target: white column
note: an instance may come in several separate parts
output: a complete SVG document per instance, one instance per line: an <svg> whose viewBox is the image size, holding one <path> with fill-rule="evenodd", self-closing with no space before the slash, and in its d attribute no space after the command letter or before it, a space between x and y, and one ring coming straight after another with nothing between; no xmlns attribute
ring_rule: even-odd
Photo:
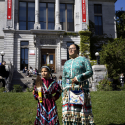
<svg viewBox="0 0 125 125"><path fill-rule="evenodd" d="M55 30L62 30L62 26L60 24L60 1L59 0L55 0Z"/></svg>
<svg viewBox="0 0 125 125"><path fill-rule="evenodd" d="M85 1L86 11L86 22L83 22L82 19L82 0L75 0L75 7L74 11L75 9L74 13L75 27L75 32L78 32L79 31L88 29L89 21L88 8L88 0L83 0L84 3Z"/></svg>
<svg viewBox="0 0 125 125"><path fill-rule="evenodd" d="M86 22L82 22L82 30L88 30L89 22L88 9L88 0L87 0L83 0L83 3L85 1L86 3Z"/></svg>
<svg viewBox="0 0 125 125"><path fill-rule="evenodd" d="M39 23L39 0L35 0L35 20L34 29L41 29L41 25Z"/></svg>

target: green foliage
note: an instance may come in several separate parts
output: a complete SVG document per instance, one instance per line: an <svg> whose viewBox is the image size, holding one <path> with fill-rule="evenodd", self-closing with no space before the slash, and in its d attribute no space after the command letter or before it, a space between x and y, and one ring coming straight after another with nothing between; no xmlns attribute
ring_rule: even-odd
<svg viewBox="0 0 125 125"><path fill-rule="evenodd" d="M125 39L119 38L118 39L114 39L114 42L110 42L110 40L107 45L103 45L102 49L100 53L100 60L101 64L105 64L107 65L108 73L108 77L113 79L117 79L119 78L119 74L124 73L125 73Z"/></svg>
<svg viewBox="0 0 125 125"><path fill-rule="evenodd" d="M5 87L1 87L0 90L0 92L4 92L5 91Z"/></svg>
<svg viewBox="0 0 125 125"><path fill-rule="evenodd" d="M79 34L78 33L70 32L66 32L65 31L64 36L78 36Z"/></svg>
<svg viewBox="0 0 125 125"><path fill-rule="evenodd" d="M27 92L32 92L34 88L35 87L28 88L27 86Z"/></svg>
<svg viewBox="0 0 125 125"><path fill-rule="evenodd" d="M20 85L14 85L13 88L13 92L22 92L22 86Z"/></svg>
<svg viewBox="0 0 125 125"><path fill-rule="evenodd" d="M120 90L125 91L125 85L122 87L121 85L117 85L117 86Z"/></svg>
<svg viewBox="0 0 125 125"><path fill-rule="evenodd" d="M92 66L97 64L97 60L90 60L91 67Z"/></svg>
<svg viewBox="0 0 125 125"><path fill-rule="evenodd" d="M99 85L97 85L97 90L100 91L111 91L112 89L112 82L108 79L107 75L104 79L99 82Z"/></svg>
<svg viewBox="0 0 125 125"><path fill-rule="evenodd" d="M114 39L109 37L105 34L101 36L92 36L91 34L90 41L90 47L91 59L96 59L95 53L100 51L103 45L103 44L107 44L109 40L110 41L113 42Z"/></svg>
<svg viewBox="0 0 125 125"><path fill-rule="evenodd" d="M120 37L125 38L125 11L119 10L120 11L116 11L116 23L117 33L117 37L120 38Z"/></svg>
<svg viewBox="0 0 125 125"><path fill-rule="evenodd" d="M25 92L23 93L0 93L0 98L1 96L0 103L0 125L33 125L36 117L37 109L37 102L34 98L32 93L30 92ZM94 92L91 92L92 112L93 112L94 120L96 125L124 125L125 121L125 92L123 91L98 91ZM60 125L62 125L62 111L61 96L56 102L58 113Z"/></svg>
<svg viewBox="0 0 125 125"><path fill-rule="evenodd" d="M89 52L90 54L90 36L91 32L89 31L79 31L80 39L81 37L80 44L80 52L83 57L83 55L86 56L90 56Z"/></svg>
<svg viewBox="0 0 125 125"><path fill-rule="evenodd" d="M95 53L100 51L101 49L103 44L107 44L109 40L110 41L114 41L113 40L112 36L109 37L107 34L99 35L95 35L95 25L90 19L89 21L89 30L91 31L90 40L90 55L92 60L95 60L96 58Z"/></svg>

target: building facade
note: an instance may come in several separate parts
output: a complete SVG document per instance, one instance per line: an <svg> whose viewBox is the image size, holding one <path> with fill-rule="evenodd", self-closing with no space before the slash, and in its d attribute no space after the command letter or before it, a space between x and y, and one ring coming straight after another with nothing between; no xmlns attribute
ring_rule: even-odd
<svg viewBox="0 0 125 125"><path fill-rule="evenodd" d="M65 35L63 34L66 32L78 33L79 31L86 30L89 25L89 19L95 24L95 35L99 35L106 34L114 38L116 38L115 10L115 4L116 0L1 0L0 3L0 52L3 51L5 52L4 60L7 62L11 62L14 66L16 70L23 70L24 66L31 67L39 69L44 65L48 65L54 68L56 72L62 70L65 61L69 59L68 54L67 48L73 43L80 44L80 35L75 36ZM0 60L1 62L1 57Z"/></svg>

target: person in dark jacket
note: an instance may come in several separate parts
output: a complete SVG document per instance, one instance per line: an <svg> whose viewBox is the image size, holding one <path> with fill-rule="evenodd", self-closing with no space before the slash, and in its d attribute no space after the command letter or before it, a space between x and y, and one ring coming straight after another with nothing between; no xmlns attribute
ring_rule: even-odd
<svg viewBox="0 0 125 125"><path fill-rule="evenodd" d="M4 60L0 66L0 76L7 79L9 75L9 71L8 73L5 68L6 62ZM1 79L1 81L3 84L2 88L3 87L5 87L5 80L3 79Z"/></svg>
<svg viewBox="0 0 125 125"><path fill-rule="evenodd" d="M5 68L6 62L4 60L0 66L0 76L4 77L8 77L6 76L7 74L6 73L6 69Z"/></svg>

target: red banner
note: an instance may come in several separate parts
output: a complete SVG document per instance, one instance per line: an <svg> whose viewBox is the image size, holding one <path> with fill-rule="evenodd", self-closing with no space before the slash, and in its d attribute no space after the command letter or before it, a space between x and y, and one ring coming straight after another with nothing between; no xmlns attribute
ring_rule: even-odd
<svg viewBox="0 0 125 125"><path fill-rule="evenodd" d="M11 15L12 5L12 0L8 0L7 7L7 19L11 19Z"/></svg>
<svg viewBox="0 0 125 125"><path fill-rule="evenodd" d="M82 0L82 22L86 22L86 0Z"/></svg>

